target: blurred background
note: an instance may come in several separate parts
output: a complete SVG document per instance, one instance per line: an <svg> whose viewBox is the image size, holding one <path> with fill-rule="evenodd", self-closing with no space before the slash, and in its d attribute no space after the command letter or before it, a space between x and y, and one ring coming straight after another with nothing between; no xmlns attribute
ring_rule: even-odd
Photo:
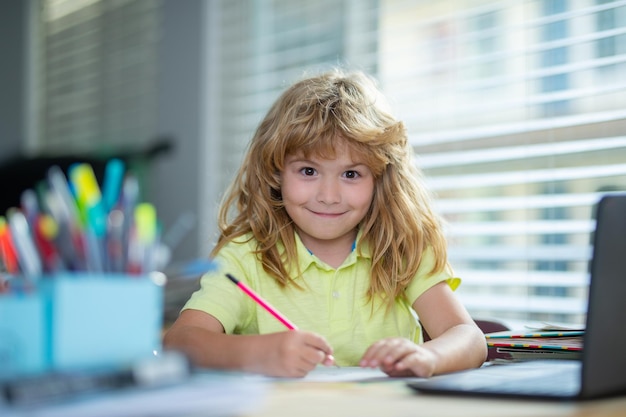
<svg viewBox="0 0 626 417"><path fill-rule="evenodd" d="M174 251L174 261L206 256L214 243L216 210L223 191L238 166L247 143L267 109L285 87L304 75L337 66L364 70L376 77L399 117L405 121L421 169L437 197L437 209L446 217L451 262L464 283L458 292L474 317L581 324L585 317L595 202L602 193L626 190L626 1L578 0L126 0L3 0L0 4L0 92L0 190L4 208L16 204L14 190L32 186L43 164L79 158L97 163L113 156L123 157L141 177L143 198L155 204L166 233L183 219L195 225L179 239ZM189 288L176 296L186 300Z"/></svg>

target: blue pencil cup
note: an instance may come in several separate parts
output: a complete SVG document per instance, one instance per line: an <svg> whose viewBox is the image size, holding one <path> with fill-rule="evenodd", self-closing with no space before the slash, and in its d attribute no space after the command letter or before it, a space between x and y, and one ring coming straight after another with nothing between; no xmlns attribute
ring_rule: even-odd
<svg viewBox="0 0 626 417"><path fill-rule="evenodd" d="M31 373L50 371L62 371L92 367L123 365L147 356L160 349L163 303L163 287L147 276L135 276L102 274L68 273L41 278L33 290L0 296L0 374Z"/></svg>
<svg viewBox="0 0 626 417"><path fill-rule="evenodd" d="M43 298L39 292L26 292L24 293L0 294L0 376L13 374L38 372L47 368L46 348L47 342L47 330L45 324L45 307Z"/></svg>

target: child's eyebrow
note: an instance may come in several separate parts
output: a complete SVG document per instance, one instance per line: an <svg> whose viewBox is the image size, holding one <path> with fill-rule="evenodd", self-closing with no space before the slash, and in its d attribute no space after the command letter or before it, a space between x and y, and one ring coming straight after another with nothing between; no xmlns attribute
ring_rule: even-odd
<svg viewBox="0 0 626 417"><path fill-rule="evenodd" d="M286 163L313 163L315 162L310 159L305 158L303 157L295 157L297 158L290 159L286 159Z"/></svg>
<svg viewBox="0 0 626 417"><path fill-rule="evenodd" d="M327 160L330 158L316 157L317 156L308 157L295 155L291 155L285 158L285 163L288 164L296 163L309 164L317 164L319 160ZM369 168L369 166L363 161L351 161L351 163L343 166L344 169L354 169L362 167Z"/></svg>
<svg viewBox="0 0 626 417"><path fill-rule="evenodd" d="M357 162L350 165L345 166L348 168L364 167L368 167L367 164L366 164L362 162Z"/></svg>

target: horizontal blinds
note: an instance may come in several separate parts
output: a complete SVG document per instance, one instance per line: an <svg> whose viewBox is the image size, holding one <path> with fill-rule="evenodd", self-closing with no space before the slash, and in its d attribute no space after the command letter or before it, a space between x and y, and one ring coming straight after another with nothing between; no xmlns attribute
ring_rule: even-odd
<svg viewBox="0 0 626 417"><path fill-rule="evenodd" d="M219 39L215 39L215 47L219 48L219 63L217 67L219 83L219 94L214 98L219 108L220 126L219 154L224 156L220 159L221 187L226 187L241 159L242 152L260 121L276 98L288 85L305 75L348 62L369 72L376 73L377 55L377 40L378 8L376 0L322 0L313 2L285 0L255 0L239 1L221 0L219 4Z"/></svg>
<svg viewBox="0 0 626 417"><path fill-rule="evenodd" d="M40 33L37 86L40 115L40 127L39 150L48 153L86 152L114 150L140 146L152 139L155 131L157 95L157 50L160 30L160 0L38 0Z"/></svg>
<svg viewBox="0 0 626 417"><path fill-rule="evenodd" d="M436 207L446 221L450 260L464 283L458 292L472 314L512 319L578 322L584 320L594 207L602 194L626 189L626 1L562 0L483 0L409 1L405 0L331 1L252 0L220 2L219 55L219 106L222 187L228 182L254 129L278 94L302 74L337 65L363 69L378 77L398 116L404 121L416 153L415 164L425 172L425 181L436 195Z"/></svg>
<svg viewBox="0 0 626 417"><path fill-rule="evenodd" d="M464 283L458 293L473 314L512 319L582 323L585 313L595 204L603 193L626 190L626 47L626 1L444 1L409 2L383 1L381 33L381 79L406 124L417 155L415 164L424 170L426 182L436 194L438 211L446 218L450 260Z"/></svg>

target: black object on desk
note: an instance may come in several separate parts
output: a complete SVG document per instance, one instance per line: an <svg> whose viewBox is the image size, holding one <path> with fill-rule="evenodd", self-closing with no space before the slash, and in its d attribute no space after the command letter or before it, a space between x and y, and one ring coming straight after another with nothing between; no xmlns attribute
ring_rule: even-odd
<svg viewBox="0 0 626 417"><path fill-rule="evenodd" d="M14 377L0 382L0 393L6 403L17 406L32 406L60 401L72 398L132 387L154 387L174 384L184 381L190 377L192 368L188 358L181 354L174 352L166 352L157 356L137 361L131 365L118 368L84 369L72 371L47 373L36 375Z"/></svg>

